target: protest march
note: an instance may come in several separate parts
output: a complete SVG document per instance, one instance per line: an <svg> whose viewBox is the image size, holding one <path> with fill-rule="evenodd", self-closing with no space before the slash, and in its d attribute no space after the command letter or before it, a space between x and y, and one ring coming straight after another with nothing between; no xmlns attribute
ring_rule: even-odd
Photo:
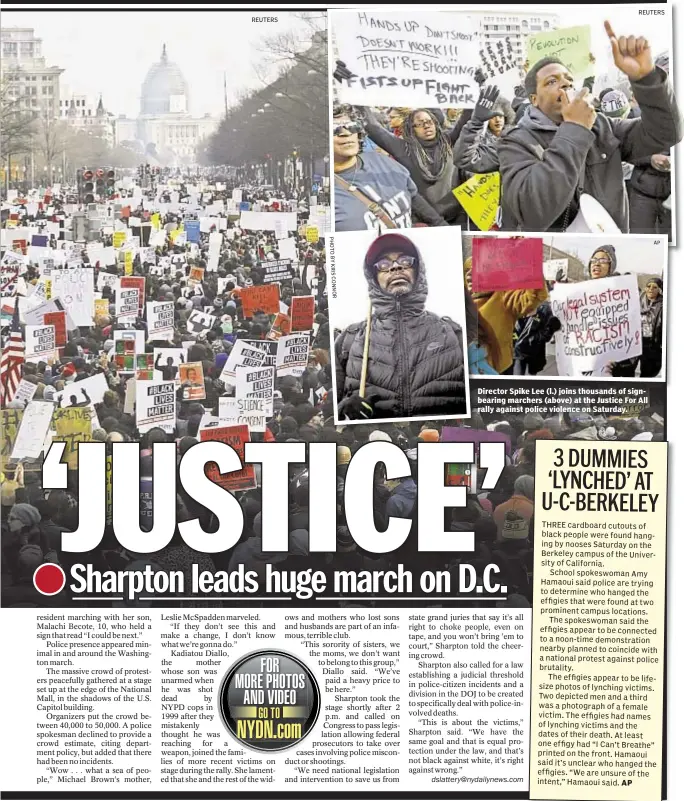
<svg viewBox="0 0 684 801"><path fill-rule="evenodd" d="M673 241L670 149L682 138L684 127L668 72L673 30L666 9L646 29L637 9L621 8L616 26L595 9L587 9L587 19L579 26L572 6L560 6L532 15L516 9L492 18L487 11L332 11L333 137L335 168L335 231L455 225L471 230L490 230L661 234Z"/></svg>

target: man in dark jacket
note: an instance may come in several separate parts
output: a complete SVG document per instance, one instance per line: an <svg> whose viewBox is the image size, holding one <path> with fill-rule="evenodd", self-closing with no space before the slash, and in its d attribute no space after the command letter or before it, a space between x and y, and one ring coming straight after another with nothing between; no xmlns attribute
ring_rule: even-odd
<svg viewBox="0 0 684 801"><path fill-rule="evenodd" d="M567 68L555 59L547 58L536 63L527 74L525 83L532 105L516 127L505 136L498 149L502 182L503 228L507 230L564 231L578 214L580 193L584 191L599 201L623 232L629 232L629 208L623 177L622 162L634 163L672 146L682 138L682 121L666 71L654 65L649 44L641 37L616 37L608 21L605 26L611 42L615 66L629 77L634 95L643 113L639 119L610 119L595 110L585 86L571 101L566 90L572 90L573 78Z"/></svg>
<svg viewBox="0 0 684 801"><path fill-rule="evenodd" d="M385 418L466 414L463 343L460 325L448 318L441 318L425 309L428 290L424 264L414 243L400 234L387 234L376 239L367 252L364 267L373 313L370 325L367 376L364 398L359 395L363 366L367 324L354 324L339 335L335 343L338 414L340 419Z"/></svg>

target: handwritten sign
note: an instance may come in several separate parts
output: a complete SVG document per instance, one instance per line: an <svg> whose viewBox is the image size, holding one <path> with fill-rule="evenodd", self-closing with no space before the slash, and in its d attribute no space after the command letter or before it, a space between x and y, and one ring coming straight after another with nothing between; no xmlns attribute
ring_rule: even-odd
<svg viewBox="0 0 684 801"><path fill-rule="evenodd" d="M527 289L542 289L545 285L543 274L543 240L538 238L484 237L474 237L472 241L472 292L488 292Z"/></svg>
<svg viewBox="0 0 684 801"><path fill-rule="evenodd" d="M339 86L340 102L364 106L401 106L413 108L455 107L469 108L474 106L480 92L473 75L480 65L478 23L474 17L465 13L426 11L411 13L364 11L330 11L340 58L354 75Z"/></svg>
<svg viewBox="0 0 684 801"><path fill-rule="evenodd" d="M476 174L453 190L453 194L459 201L470 218L480 230L488 231L495 225L500 201L500 173L494 172L485 174Z"/></svg>
<svg viewBox="0 0 684 801"><path fill-rule="evenodd" d="M94 295L94 268L79 267L71 269L65 269L54 271L51 277L52 281L52 298L59 298L67 309L71 320L76 327L91 326L93 321Z"/></svg>
<svg viewBox="0 0 684 801"><path fill-rule="evenodd" d="M642 338L639 288L636 275L630 274L570 284L557 284L551 294L552 313L561 320L562 328L556 335L556 357L559 375L574 376L609 376L608 363L638 357L642 352Z"/></svg>
<svg viewBox="0 0 684 801"><path fill-rule="evenodd" d="M554 282L557 281L565 281L568 277L569 259L565 258L561 258L557 259L550 259L543 262L543 273L546 280Z"/></svg>
<svg viewBox="0 0 684 801"><path fill-rule="evenodd" d="M549 57L556 58L567 67L576 79L587 77L591 72L592 64L590 59L591 49L591 26L585 25L531 34L527 35L526 44L527 59L530 67L543 58Z"/></svg>
<svg viewBox="0 0 684 801"><path fill-rule="evenodd" d="M291 332L306 331L310 331L313 327L315 308L315 300L314 296L296 296L292 298L291 309Z"/></svg>
<svg viewBox="0 0 684 801"><path fill-rule="evenodd" d="M67 407L69 408L55 409L53 417L53 424L56 434L56 440L67 443L63 458L70 470L78 470L78 444L92 441L92 426L90 409L82 407Z"/></svg>
<svg viewBox="0 0 684 801"><path fill-rule="evenodd" d="M269 314L275 314L279 313L280 291L278 284L269 284L249 287L245 287L242 291L240 296L242 301L243 314L245 318L252 318L256 312L260 311Z"/></svg>
<svg viewBox="0 0 684 801"><path fill-rule="evenodd" d="M240 399L222 396L219 400L219 422L224 426L248 425L250 432L263 433L266 429L267 409L267 401L259 399Z"/></svg>
<svg viewBox="0 0 684 801"><path fill-rule="evenodd" d="M205 468L205 473L209 479L227 491L235 491L253 489L257 487L255 468L252 464L245 465L241 470L223 474L219 472L218 465L209 462ZM239 425L237 426L222 426L207 428L200 431L200 441L220 441L232 447L244 464L245 444L250 441L250 431L248 425Z"/></svg>

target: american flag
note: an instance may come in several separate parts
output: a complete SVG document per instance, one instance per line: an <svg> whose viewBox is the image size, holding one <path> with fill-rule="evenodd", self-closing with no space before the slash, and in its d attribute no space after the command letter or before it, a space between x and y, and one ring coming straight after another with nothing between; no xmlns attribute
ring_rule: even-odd
<svg viewBox="0 0 684 801"><path fill-rule="evenodd" d="M25 361L25 345L21 331L19 317L19 304L17 297L9 335L0 357L0 407L6 407L14 397L21 380L22 366Z"/></svg>

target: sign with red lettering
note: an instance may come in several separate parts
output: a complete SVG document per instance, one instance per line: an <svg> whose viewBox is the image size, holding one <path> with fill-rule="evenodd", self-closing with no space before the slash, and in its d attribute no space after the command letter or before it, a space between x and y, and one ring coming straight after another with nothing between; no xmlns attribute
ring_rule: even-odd
<svg viewBox="0 0 684 801"><path fill-rule="evenodd" d="M542 238L518 237L500 237L474 237L472 241L472 292L488 292L544 288L545 284L543 272L543 242Z"/></svg>
<svg viewBox="0 0 684 801"><path fill-rule="evenodd" d="M314 296L296 296L292 298L291 309L291 332L304 331L310 331L313 327L315 308L315 300Z"/></svg>
<svg viewBox="0 0 684 801"><path fill-rule="evenodd" d="M137 288L139 291L139 307L141 311L143 310L145 301L145 278L141 276L122 276L120 279L120 285L121 289L128 289Z"/></svg>
<svg viewBox="0 0 684 801"><path fill-rule="evenodd" d="M243 288L240 295L242 302L244 318L252 318L256 312L261 311L267 314L277 314L280 310L280 289L278 284L271 284L269 285L262 285Z"/></svg>
<svg viewBox="0 0 684 801"><path fill-rule="evenodd" d="M66 311L51 311L53 312L48 312L43 315L43 321L45 325L52 325L55 329L55 343L57 348L64 347L67 343Z"/></svg>

